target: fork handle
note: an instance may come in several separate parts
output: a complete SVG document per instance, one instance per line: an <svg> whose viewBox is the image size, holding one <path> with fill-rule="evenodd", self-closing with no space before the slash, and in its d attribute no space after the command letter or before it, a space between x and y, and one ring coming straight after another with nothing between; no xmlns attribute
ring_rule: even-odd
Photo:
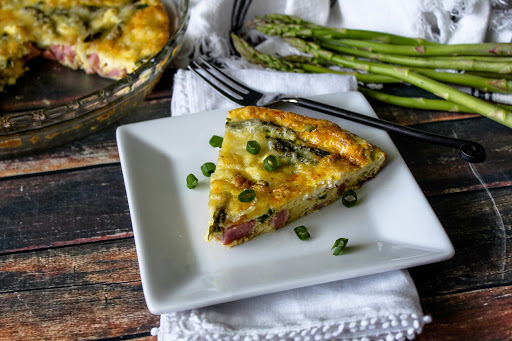
<svg viewBox="0 0 512 341"><path fill-rule="evenodd" d="M455 148L459 150L459 156L465 161L472 163L479 163L484 161L486 157L486 152L483 146L475 142L443 136L396 124L388 121L375 118L364 115L344 109L328 105L304 98L293 98L281 98L280 101L295 104L301 107L317 111L340 118L349 120L376 128L421 140L434 144Z"/></svg>

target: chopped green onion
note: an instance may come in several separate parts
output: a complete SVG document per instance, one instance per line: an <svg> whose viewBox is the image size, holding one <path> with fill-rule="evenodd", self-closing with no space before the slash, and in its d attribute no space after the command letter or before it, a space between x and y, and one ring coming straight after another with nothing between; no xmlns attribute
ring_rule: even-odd
<svg viewBox="0 0 512 341"><path fill-rule="evenodd" d="M210 140L209 143L212 147L221 147L223 142L223 138L219 136L215 135L213 135Z"/></svg>
<svg viewBox="0 0 512 341"><path fill-rule="evenodd" d="M206 162L201 166L201 170L204 176L209 177L214 173L216 169L216 165L214 163L210 162Z"/></svg>
<svg viewBox="0 0 512 341"><path fill-rule="evenodd" d="M195 188L198 184L198 180L196 176L193 174L189 174L186 179L187 185L188 188L191 189Z"/></svg>
<svg viewBox="0 0 512 341"><path fill-rule="evenodd" d="M272 155L268 155L264 160L264 168L268 171L273 171L277 169L280 165L280 161L279 160L276 156Z"/></svg>
<svg viewBox="0 0 512 341"><path fill-rule="evenodd" d="M342 197L342 202L344 206L348 207L352 207L356 205L357 203L357 195L355 191L351 190L349 190L344 193Z"/></svg>
<svg viewBox="0 0 512 341"><path fill-rule="evenodd" d="M334 248L333 255L338 256L343 250L347 244L348 243L348 239L346 238L340 238L336 240L332 248L330 249L333 250Z"/></svg>
<svg viewBox="0 0 512 341"><path fill-rule="evenodd" d="M256 155L260 152L261 146L258 142L254 140L251 140L247 142L246 149L250 154Z"/></svg>
<svg viewBox="0 0 512 341"><path fill-rule="evenodd" d="M244 202L251 202L256 196L256 194L254 190L252 189L247 189L240 193L238 197L239 201Z"/></svg>
<svg viewBox="0 0 512 341"><path fill-rule="evenodd" d="M300 240L306 240L310 238L310 235L306 227L304 226L299 226L294 229L294 230L297 236Z"/></svg>

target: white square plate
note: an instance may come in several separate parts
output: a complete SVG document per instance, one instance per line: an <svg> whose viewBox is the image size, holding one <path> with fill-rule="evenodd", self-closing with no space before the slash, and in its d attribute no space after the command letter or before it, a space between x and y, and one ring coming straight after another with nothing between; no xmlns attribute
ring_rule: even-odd
<svg viewBox="0 0 512 341"><path fill-rule="evenodd" d="M204 239L208 222L208 208L209 179L201 175L200 166L207 161L216 163L218 150L208 144L212 135L223 135L226 110L218 110L190 115L160 119L121 126L117 131L118 147L133 227L143 289L149 310L155 314L184 310L305 286L441 261L453 256L454 249L444 230L409 170L386 132L290 105L284 105L278 108L314 117L328 119L357 134L378 146L389 155L388 163L376 177L358 189L358 205L348 209L338 201L279 230L256 238L248 243L229 249L215 242L208 243ZM315 97L316 100L372 116L376 116L370 105L359 92L352 92ZM331 245L340 237L349 238L349 244L341 256L332 256ZM292 228L305 224L312 237L306 241L298 240ZM189 173L194 173L199 180L199 186L192 190L186 187L186 178Z"/></svg>

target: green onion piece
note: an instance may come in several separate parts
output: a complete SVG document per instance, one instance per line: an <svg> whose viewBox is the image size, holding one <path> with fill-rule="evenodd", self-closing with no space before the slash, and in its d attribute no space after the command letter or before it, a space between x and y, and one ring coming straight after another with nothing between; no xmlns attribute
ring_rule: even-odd
<svg viewBox="0 0 512 341"><path fill-rule="evenodd" d="M338 256L343 250L347 244L348 243L348 239L346 238L340 238L336 240L332 248L330 249L333 250L334 248L333 255Z"/></svg>
<svg viewBox="0 0 512 341"><path fill-rule="evenodd" d="M209 143L212 147L218 147L220 148L222 146L223 138L219 136L215 135L213 135L210 140Z"/></svg>
<svg viewBox="0 0 512 341"><path fill-rule="evenodd" d="M256 155L260 152L261 146L258 142L254 140L251 140L247 142L246 149L250 154Z"/></svg>
<svg viewBox="0 0 512 341"><path fill-rule="evenodd" d="M206 162L201 166L201 170L204 176L209 177L215 172L216 166L214 163L210 162Z"/></svg>
<svg viewBox="0 0 512 341"><path fill-rule="evenodd" d="M193 174L189 174L186 179L187 185L188 188L191 189L195 188L198 184L198 180L196 176Z"/></svg>
<svg viewBox="0 0 512 341"><path fill-rule="evenodd" d="M240 193L238 197L239 201L244 202L251 202L256 196L256 194L254 190L252 189L247 189Z"/></svg>
<svg viewBox="0 0 512 341"><path fill-rule="evenodd" d="M306 240L310 238L310 235L306 227L304 226L299 226L294 229L294 230L297 236L300 240Z"/></svg>
<svg viewBox="0 0 512 341"><path fill-rule="evenodd" d="M273 171L277 169L280 165L280 161L279 160L276 156L272 155L268 155L264 160L264 168L268 171Z"/></svg>
<svg viewBox="0 0 512 341"><path fill-rule="evenodd" d="M357 203L357 195L355 191L351 190L349 190L344 193L342 197L342 202L344 206L348 207L352 207L356 205Z"/></svg>

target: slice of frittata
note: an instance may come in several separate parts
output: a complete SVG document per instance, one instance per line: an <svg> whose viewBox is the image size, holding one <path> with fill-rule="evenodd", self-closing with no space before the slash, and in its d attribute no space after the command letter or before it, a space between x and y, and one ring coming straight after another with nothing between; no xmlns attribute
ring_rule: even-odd
<svg viewBox="0 0 512 341"><path fill-rule="evenodd" d="M211 176L209 202L209 211L210 219L206 240L216 239L224 245L230 247L243 243L261 234L274 231L295 220L335 201L347 190L358 188L363 182L374 177L384 163L387 157L385 153L372 144L329 121L302 116L294 113L258 107L245 107L228 112L224 138L215 171Z"/></svg>

